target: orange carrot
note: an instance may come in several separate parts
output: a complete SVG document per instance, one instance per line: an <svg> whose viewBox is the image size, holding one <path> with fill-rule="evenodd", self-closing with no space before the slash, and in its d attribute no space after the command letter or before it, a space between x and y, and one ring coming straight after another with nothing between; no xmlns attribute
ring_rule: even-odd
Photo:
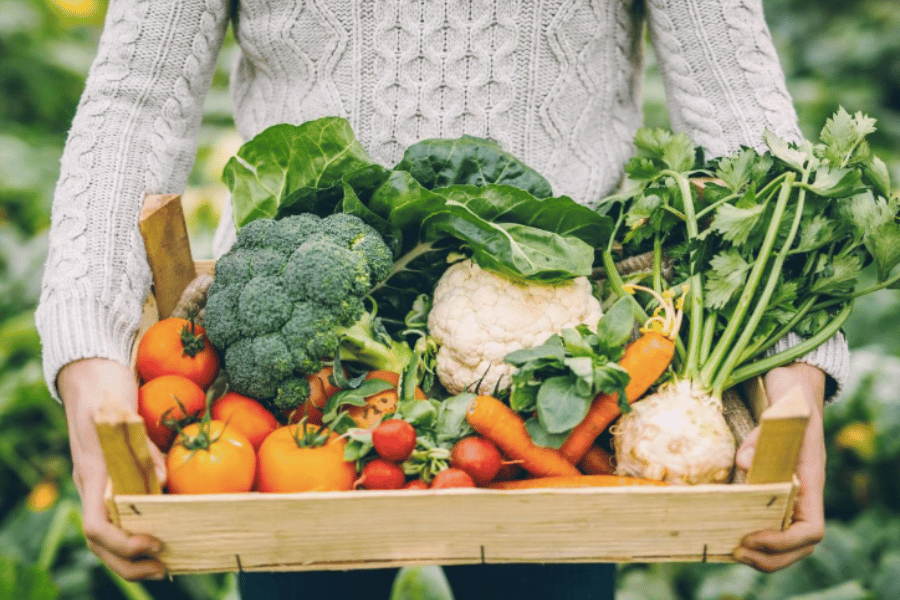
<svg viewBox="0 0 900 600"><path fill-rule="evenodd" d="M663 374L673 358L675 346L674 341L668 337L655 331L649 331L630 344L618 364L629 373L631 378L625 389L627 399L631 403L640 398L655 381ZM572 464L579 464L595 440L621 413L617 394L601 393L594 399L585 418L573 429L559 450L560 454Z"/></svg>
<svg viewBox="0 0 900 600"><path fill-rule="evenodd" d="M615 471L613 462L614 458L610 453L600 446L593 444L588 450L577 466L582 473L593 475L612 475Z"/></svg>
<svg viewBox="0 0 900 600"><path fill-rule="evenodd" d="M475 397L468 409L466 417L468 422L477 433L494 442L503 453L512 460L521 461L521 466L532 475L542 477L563 475L579 477L580 473L575 466L567 461L554 449L534 444L522 419L510 408L498 399L490 396L479 395Z"/></svg>
<svg viewBox="0 0 900 600"><path fill-rule="evenodd" d="M659 306L653 316L649 318L641 329L642 336L627 346L619 364L631 377L625 388L626 398L630 404L639 399L666 370L674 357L675 344L683 317L682 307L687 288L683 286L681 298L674 300L674 291L668 290L661 295L651 289L637 285L630 285L625 288L632 294L636 288L649 293L657 299ZM595 397L584 419L571 432L558 451L572 464L578 464L596 439L621 413L618 394L602 394Z"/></svg>
<svg viewBox="0 0 900 600"><path fill-rule="evenodd" d="M540 477L515 481L494 482L488 485L489 489L511 490L549 488L607 487L642 486L665 486L670 484L661 481L623 476L601 475L564 476Z"/></svg>

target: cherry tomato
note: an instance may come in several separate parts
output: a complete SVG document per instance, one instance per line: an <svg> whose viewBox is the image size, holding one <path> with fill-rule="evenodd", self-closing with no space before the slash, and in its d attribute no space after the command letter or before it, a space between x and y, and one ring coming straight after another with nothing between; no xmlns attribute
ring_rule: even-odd
<svg viewBox="0 0 900 600"><path fill-rule="evenodd" d="M480 436L470 436L457 441L451 450L450 459L450 466L461 469L469 474L478 486L484 486L495 478L502 465L502 456L496 445L489 440Z"/></svg>
<svg viewBox="0 0 900 600"><path fill-rule="evenodd" d="M259 448L257 456L257 490L261 492L277 492L284 493L310 491L336 491L351 490L357 477L356 469L353 462L344 461L343 455L345 442L334 433L328 434L324 445L304 447L298 443L298 438L302 439L304 435L314 433L320 429L307 423L282 426L268 435Z"/></svg>
<svg viewBox="0 0 900 600"><path fill-rule="evenodd" d="M211 408L211 418L227 422L233 427L246 435L255 449L258 449L260 445L267 435L279 427L279 423L272 413L265 408L261 403L249 397L233 392L228 392L214 402Z"/></svg>
<svg viewBox="0 0 900 600"><path fill-rule="evenodd" d="M420 479L413 479L408 482L404 485L402 489L415 490L424 490L429 488L429 486L424 480Z"/></svg>
<svg viewBox="0 0 900 600"><path fill-rule="evenodd" d="M253 485L256 467L256 455L250 442L244 434L222 421L212 420L207 423L195 423L185 427L173 444L167 455L167 485L169 492L182 494L237 493L249 491ZM194 447L200 436L207 436L208 447Z"/></svg>
<svg viewBox="0 0 900 600"><path fill-rule="evenodd" d="M168 451L176 434L174 423L185 426L190 418L197 418L202 415L206 404L206 395L202 388L189 379L180 375L162 375L146 382L138 389L138 413L143 419L148 436L161 450Z"/></svg>
<svg viewBox="0 0 900 600"><path fill-rule="evenodd" d="M401 462L409 458L416 445L416 432L413 426L407 422L399 419L388 419L378 424L372 431L372 443L379 456L390 461Z"/></svg>
<svg viewBox="0 0 900 600"><path fill-rule="evenodd" d="M189 320L172 317L157 322L146 331L139 342L136 357L136 368L141 378L145 382L162 375L175 374L186 377L205 389L214 381L219 369L219 356L206 338L203 327L191 324Z"/></svg>
<svg viewBox="0 0 900 600"><path fill-rule="evenodd" d="M462 487L475 487L475 483L471 476L463 470L452 467L439 472L434 476L430 485L431 489L457 488Z"/></svg>
<svg viewBox="0 0 900 600"><path fill-rule="evenodd" d="M355 482L354 487L361 487L371 490L391 490L400 489L406 483L406 476L402 469L397 463L381 458L377 458L369 462L363 467L360 478Z"/></svg>

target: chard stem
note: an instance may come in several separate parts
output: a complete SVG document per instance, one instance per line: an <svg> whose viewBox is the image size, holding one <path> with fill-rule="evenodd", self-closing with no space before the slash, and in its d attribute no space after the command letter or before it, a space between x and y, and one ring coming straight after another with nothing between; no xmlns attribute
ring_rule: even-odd
<svg viewBox="0 0 900 600"><path fill-rule="evenodd" d="M740 336L727 355L726 359L717 372L714 380L714 390L721 392L726 388L719 387L738 363L740 357L756 333L756 329L763 316L769 308L769 302L781 277L784 261L789 253L802 221L806 191L800 188L795 207L795 213L790 230L780 249L774 258L771 270L765 286ZM791 178L785 182L786 188L782 188L782 192L787 189L785 196L789 197L792 183ZM808 177L810 172L807 168L801 176L804 183ZM778 225L781 220L779 216Z"/></svg>
<svg viewBox="0 0 900 600"><path fill-rule="evenodd" d="M732 347L739 330L749 330L744 322L762 277L763 271L768 261L777 237L778 230L791 193L795 177L795 173L789 173L782 184L766 234L734 312L710 357L702 367L702 381L711 382L716 376L720 366L726 355ZM776 278L779 273L773 270Z"/></svg>
<svg viewBox="0 0 900 600"><path fill-rule="evenodd" d="M721 389L727 389L778 367L783 366L792 362L818 347L833 336L843 325L851 313L854 301L850 301L832 320L829 324L816 334L797 345L750 364L745 365L733 371L723 384Z"/></svg>

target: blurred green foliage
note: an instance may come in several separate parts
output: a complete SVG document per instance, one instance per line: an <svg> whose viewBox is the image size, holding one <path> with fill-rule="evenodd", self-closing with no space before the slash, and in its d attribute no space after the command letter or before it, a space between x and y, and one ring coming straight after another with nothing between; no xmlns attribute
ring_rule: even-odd
<svg viewBox="0 0 900 600"><path fill-rule="evenodd" d="M40 272L46 252L51 200L63 144L95 50L105 8L105 0L4 0L0 9L0 598L88 600L166 598L190 600L236 599L233 575L178 577L171 581L130 584L111 575L86 547L81 533L79 503L72 479L64 414L45 388L32 313L39 295ZM830 405L825 416L829 456L826 506L829 522L827 537L811 557L768 577L741 565L628 565L621 568L619 600L895 600L900 589L900 367L900 298L894 289L861 300L845 331L854 350L853 378L841 400ZM900 182L900 13L895 0L765 0L767 15L804 131L811 138L838 106L863 111L879 120L873 144ZM240 143L232 126L227 81L235 43L229 38L207 100L197 160L184 200L196 257L209 257L212 231L227 195L218 178L224 163ZM439 571L428 569L406 569L395 585L395 599L443 598L449 596ZM646 122L652 125L667 126L663 91L651 58L645 93Z"/></svg>

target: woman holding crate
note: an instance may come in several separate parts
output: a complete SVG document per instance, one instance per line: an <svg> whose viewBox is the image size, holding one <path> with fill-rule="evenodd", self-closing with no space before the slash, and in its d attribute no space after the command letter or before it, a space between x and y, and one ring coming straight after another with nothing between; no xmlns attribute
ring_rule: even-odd
<svg viewBox="0 0 900 600"><path fill-rule="evenodd" d="M640 87L645 27L660 63L672 123L715 156L744 145L761 146L766 127L790 141L801 138L796 117L758 0L376 0L372 1L206 0L111 0L101 41L66 145L53 207L50 247L37 319L44 346L44 362L49 388L64 404L69 421L76 482L84 502L84 527L90 548L116 572L129 579L164 577L157 540L128 534L109 523L103 500L106 471L90 419L106 391L136 404L136 383L127 365L150 276L136 224L142 199L147 193L181 193L193 164L203 102L228 25L232 26L241 49L231 83L236 126L246 140L273 123L305 121L327 115L345 116L372 157L381 164L395 164L403 148L420 139L468 134L492 138L550 180L556 192L588 204L613 190L620 181L623 165L633 152L632 137L642 121ZM804 360L769 373L766 380L772 399L799 382L814 410L801 458L802 493L793 525L784 531L751 535L736 552L737 559L765 571L777 570L807 555L823 536L824 447L821 422L822 407L847 375L847 346L840 334ZM498 597L559 598L612 597L611 565L448 567L447 572L457 598ZM393 571L350 573L261 574L242 578L245 596L316 598L316 589L327 590L328 597L387 597ZM213 250L220 255L235 238L227 210ZM753 450L753 435L739 451L738 463L746 467Z"/></svg>

